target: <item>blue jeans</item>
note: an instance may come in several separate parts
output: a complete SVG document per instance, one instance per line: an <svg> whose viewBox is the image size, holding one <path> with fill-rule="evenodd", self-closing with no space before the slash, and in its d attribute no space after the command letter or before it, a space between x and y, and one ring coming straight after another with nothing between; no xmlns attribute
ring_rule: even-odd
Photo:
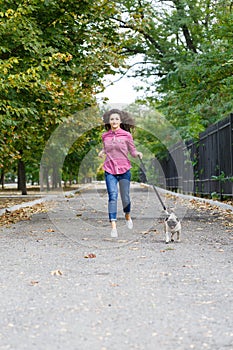
<svg viewBox="0 0 233 350"><path fill-rule="evenodd" d="M116 221L117 219L117 208L118 188L118 183L119 181L119 186L122 204L124 213L130 213L131 205L129 191L130 193L130 187L131 173L129 169L126 173L117 175L113 175L105 171L105 179L108 195L108 206L109 220L112 221Z"/></svg>

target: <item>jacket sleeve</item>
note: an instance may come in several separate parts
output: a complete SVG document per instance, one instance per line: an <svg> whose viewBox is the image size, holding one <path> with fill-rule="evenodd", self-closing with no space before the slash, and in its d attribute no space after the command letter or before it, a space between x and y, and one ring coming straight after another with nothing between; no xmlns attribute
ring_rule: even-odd
<svg viewBox="0 0 233 350"><path fill-rule="evenodd" d="M105 136L106 135L102 134L102 143L103 145L102 149L105 153Z"/></svg>
<svg viewBox="0 0 233 350"><path fill-rule="evenodd" d="M135 158L136 158L138 153L135 146L132 135L129 132L128 143L128 150L131 156Z"/></svg>

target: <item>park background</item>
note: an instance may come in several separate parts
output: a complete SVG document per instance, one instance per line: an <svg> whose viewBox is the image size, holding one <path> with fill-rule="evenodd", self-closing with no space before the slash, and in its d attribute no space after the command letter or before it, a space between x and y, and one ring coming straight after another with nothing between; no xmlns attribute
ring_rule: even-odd
<svg viewBox="0 0 233 350"><path fill-rule="evenodd" d="M135 116L141 107L148 111L135 129L134 136L138 144L146 144L150 157L145 159L150 180L164 187L177 191L185 191L185 186L177 186L177 174L174 168L174 149L179 149L171 133L167 132L167 123L159 125L164 130L165 140L161 140L144 129L155 123L158 115L162 115L180 136L188 151L194 170L193 192L197 195L202 195L223 200L231 198L233 193L232 150L232 86L233 18L231 1L198 1L194 0L156 1L137 0L119 1L47 1L1 1L0 23L1 27L0 66L0 106L1 110L0 157L1 187L7 189L7 183L17 182L18 189L23 195L27 194L30 187L41 185L41 160L49 140L55 131L62 125L71 121L81 130L85 130L68 149L59 149L65 159L62 168L58 168L56 160L43 169L47 191L96 179L102 179L101 164L97 158L103 130L101 115L112 104L108 100L106 86L127 77L124 84L116 89L114 103L130 102L125 108ZM85 161L85 169L80 173L82 161L90 151L96 155L89 163ZM133 167L133 180L140 181L140 167L135 163ZM128 81L137 90L134 102ZM82 112L89 109L97 111L88 116ZM218 125L226 125L220 137ZM161 168L164 181L155 170ZM217 131L206 140L202 136L212 134L213 129ZM87 123L99 126L86 129ZM186 160L183 156L181 167L185 168ZM122 90L127 98L122 101ZM179 155L184 153L182 146ZM92 171L98 166L98 172ZM68 139L74 136L67 134Z"/></svg>

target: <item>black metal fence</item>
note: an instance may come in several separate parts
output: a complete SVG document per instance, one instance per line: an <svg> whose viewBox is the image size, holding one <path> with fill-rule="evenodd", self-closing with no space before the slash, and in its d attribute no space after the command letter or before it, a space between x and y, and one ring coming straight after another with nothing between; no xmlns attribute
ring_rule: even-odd
<svg viewBox="0 0 233 350"><path fill-rule="evenodd" d="M180 143L176 144L169 150L167 158L159 161L155 160L155 167L157 174L157 184L173 191L178 191L184 193L190 193L212 197L216 196L221 199L225 196L233 197L233 113L228 117L209 127L203 132L199 136L198 140L190 140L184 144Z"/></svg>

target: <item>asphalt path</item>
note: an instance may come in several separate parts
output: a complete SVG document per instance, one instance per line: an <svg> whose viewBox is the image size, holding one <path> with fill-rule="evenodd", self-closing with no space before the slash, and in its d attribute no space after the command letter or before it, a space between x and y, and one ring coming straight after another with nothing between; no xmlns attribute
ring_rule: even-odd
<svg viewBox="0 0 233 350"><path fill-rule="evenodd" d="M78 350L90 349L99 350L137 349L144 350L184 350L193 349L228 350L233 349L233 286L232 245L233 241L232 222L232 210L202 205L195 207L188 197L174 197L161 192L162 198L168 207L173 209L182 221L181 242L165 244L163 225L164 213L152 189L132 183L131 193L134 228L131 232L126 228L120 202L118 226L119 237L114 239L110 237L110 228L107 216L107 196L103 184L93 184L87 186L76 194L58 195L48 212L35 214L29 221L22 221L0 230L1 269L0 274L1 305L0 318L0 349L25 350L55 350L59 349Z"/></svg>

